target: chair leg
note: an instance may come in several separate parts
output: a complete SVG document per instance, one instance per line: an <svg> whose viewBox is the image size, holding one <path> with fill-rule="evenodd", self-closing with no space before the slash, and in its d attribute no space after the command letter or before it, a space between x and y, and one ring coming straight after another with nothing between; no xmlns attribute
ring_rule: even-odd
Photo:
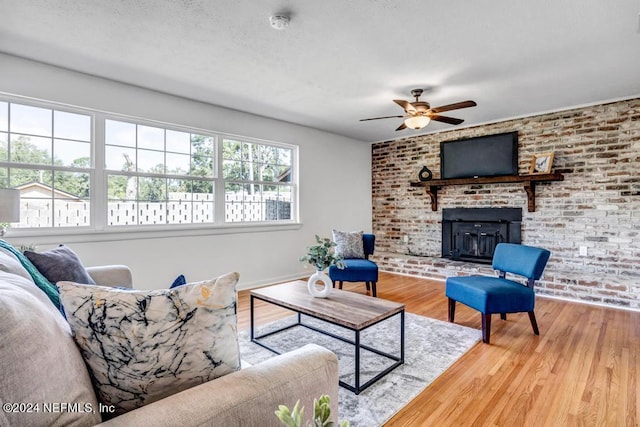
<svg viewBox="0 0 640 427"><path fill-rule="evenodd" d="M366 281L366 290L369 291L370 291L370 282L368 281Z"/></svg>
<svg viewBox="0 0 640 427"><path fill-rule="evenodd" d="M455 313L456 301L450 298L448 300L448 321L450 322L454 322Z"/></svg>
<svg viewBox="0 0 640 427"><path fill-rule="evenodd" d="M486 314L482 313L482 328L483 342L489 344L490 340L491 318L491 314Z"/></svg>
<svg viewBox="0 0 640 427"><path fill-rule="evenodd" d="M506 313L502 313L500 314L501 320L507 320L507 318Z"/></svg>
<svg viewBox="0 0 640 427"><path fill-rule="evenodd" d="M376 282L374 281L371 282L372 293L373 297L377 297Z"/></svg>
<svg viewBox="0 0 640 427"><path fill-rule="evenodd" d="M530 311L528 312L532 327L535 335L539 335L539 331L534 311Z"/></svg>
<svg viewBox="0 0 640 427"><path fill-rule="evenodd" d="M335 280L332 280L332 287L335 288L336 282Z"/></svg>
<svg viewBox="0 0 640 427"><path fill-rule="evenodd" d="M343 287L343 281L339 281L339 289L341 289L342 291Z"/></svg>

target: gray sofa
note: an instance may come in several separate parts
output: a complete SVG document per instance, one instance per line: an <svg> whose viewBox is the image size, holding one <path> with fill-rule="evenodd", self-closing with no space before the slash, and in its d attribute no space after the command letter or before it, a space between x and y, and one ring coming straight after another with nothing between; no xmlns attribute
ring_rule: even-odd
<svg viewBox="0 0 640 427"><path fill-rule="evenodd" d="M119 416L103 422L87 369L64 318L30 278L13 255L2 249L0 253L0 370L0 426L85 426L98 424L108 426L277 426L281 425L274 413L280 403L292 407L299 398L308 417L313 411L313 399L325 394L330 396L334 418L338 416L338 364L336 356L328 350L312 344L183 391ZM131 271L124 266L87 267L89 273L98 285L132 287Z"/></svg>

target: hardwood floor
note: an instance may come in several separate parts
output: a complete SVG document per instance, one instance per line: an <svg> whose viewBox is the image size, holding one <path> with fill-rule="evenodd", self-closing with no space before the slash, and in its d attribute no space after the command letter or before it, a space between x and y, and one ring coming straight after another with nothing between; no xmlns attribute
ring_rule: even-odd
<svg viewBox="0 0 640 427"><path fill-rule="evenodd" d="M506 322L497 316L493 318L490 345L479 343L389 421L386 426L638 426L640 422L640 313L560 301L538 297L536 304L536 314L541 336L534 336L527 313L509 315ZM404 303L408 312L447 321L447 302L444 293L444 283L431 280L381 273L378 289L378 297ZM456 309L456 323L480 330L480 314L459 303ZM239 296L239 329L249 329L249 304L248 291L240 291ZM259 311L258 322L276 319L287 312L272 306L264 306ZM345 284L345 289L365 294L365 284Z"/></svg>

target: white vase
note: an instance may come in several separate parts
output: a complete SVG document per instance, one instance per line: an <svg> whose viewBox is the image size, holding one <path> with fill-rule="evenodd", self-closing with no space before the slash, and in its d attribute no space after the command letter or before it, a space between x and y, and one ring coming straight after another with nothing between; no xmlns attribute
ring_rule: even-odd
<svg viewBox="0 0 640 427"><path fill-rule="evenodd" d="M308 279L308 290L310 294L314 297L324 298L328 297L330 293L333 286L332 282L329 276L322 270L318 270ZM321 282L324 287L322 288L318 287L318 282Z"/></svg>

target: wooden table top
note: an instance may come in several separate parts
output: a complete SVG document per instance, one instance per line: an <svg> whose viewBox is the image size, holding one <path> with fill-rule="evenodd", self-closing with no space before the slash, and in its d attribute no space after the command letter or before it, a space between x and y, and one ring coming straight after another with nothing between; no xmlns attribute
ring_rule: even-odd
<svg viewBox="0 0 640 427"><path fill-rule="evenodd" d="M327 298L319 298L311 296L307 289L307 283L303 281L295 281L251 290L250 294L261 299L298 312L316 317L353 330L361 330L367 327L404 310L405 305L398 303L338 289L333 289Z"/></svg>

